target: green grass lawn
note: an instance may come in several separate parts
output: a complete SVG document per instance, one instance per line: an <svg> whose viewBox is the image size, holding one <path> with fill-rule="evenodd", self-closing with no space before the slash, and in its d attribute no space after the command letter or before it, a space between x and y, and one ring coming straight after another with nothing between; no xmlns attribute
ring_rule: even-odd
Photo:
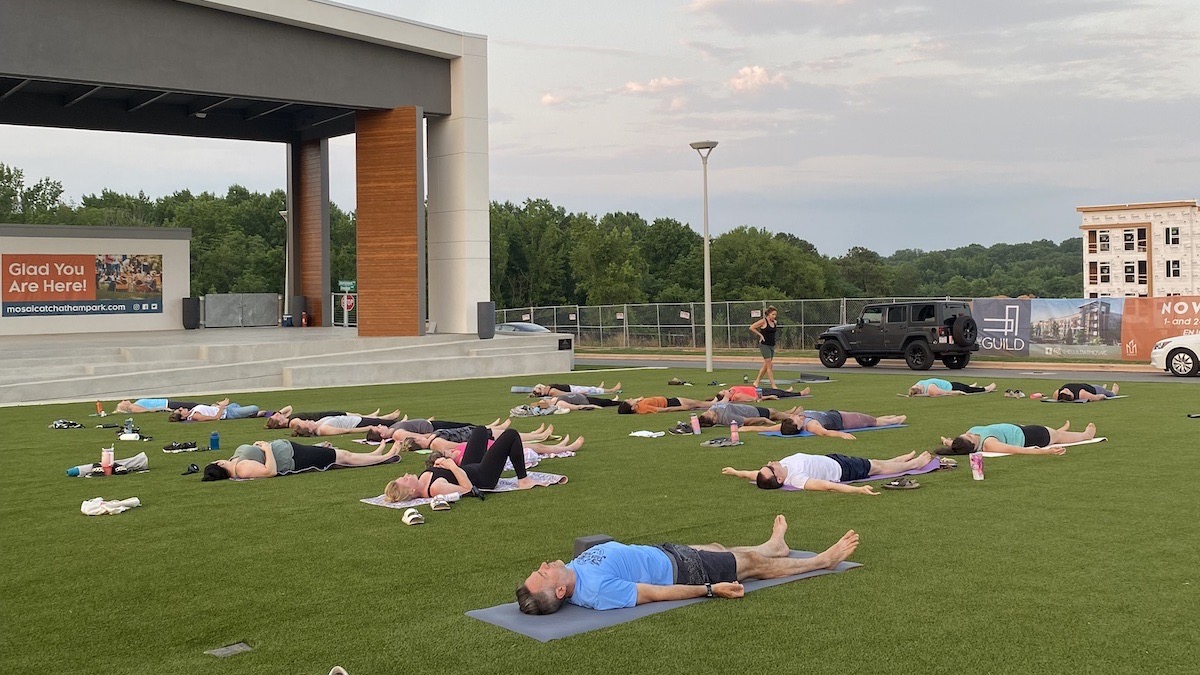
<svg viewBox="0 0 1200 675"><path fill-rule="evenodd" d="M118 458L147 451L152 471L127 477L67 478L67 467L96 460L115 434L94 427L93 403L0 409L4 433L0 530L4 575L0 647L5 673L321 673L340 663L353 675L412 672L728 672L746 669L791 672L1195 672L1200 630L1198 497L1193 470L1198 446L1200 389L1185 381L1126 385L1127 399L1083 405L1050 405L993 394L949 399L897 399L915 376L844 372L814 387L806 407L909 414L908 428L859 434L858 440L746 437L740 449L702 449L694 437L629 438L633 429L665 429L684 415L620 416L609 410L550 417L558 431L588 438L578 457L545 461L541 469L570 476L568 485L463 501L419 527L403 526L400 512L359 503L401 472L419 472L424 457L408 456L398 465L244 482L205 483L179 475L189 463L210 461L216 453L163 454L160 447L171 440L205 443L211 430L220 430L224 458L238 443L281 437L256 419L174 426L155 413L134 416L151 443L118 442ZM710 601L544 645L464 616L465 611L513 600L513 589L539 562L569 556L574 537L603 532L628 542L760 544L777 512L788 515L791 547L819 551L851 527L861 533L860 569L754 592L742 599ZM939 436L960 433L972 424L1004 421L1058 425L1068 419L1079 429L1092 420L1110 441L1055 456L987 459L985 482L972 481L969 468L923 476L921 490L868 496L757 490L742 481L719 475L723 465L751 468L793 452L839 452L877 458L933 448ZM678 369L233 395L234 401L271 407L372 409L486 422L528 399L507 393L510 385L565 379L624 381L625 394L707 395L711 387L666 387L669 376L706 383L702 371ZM84 517L78 505L95 496L141 498L144 506L118 516ZM201 652L242 640L253 650L221 661ZM1045 380L1001 380L1000 389L1048 390ZM86 430L48 430L57 417L81 421ZM527 431L541 420L519 419L513 426ZM738 370L721 373L729 383L742 378Z"/></svg>

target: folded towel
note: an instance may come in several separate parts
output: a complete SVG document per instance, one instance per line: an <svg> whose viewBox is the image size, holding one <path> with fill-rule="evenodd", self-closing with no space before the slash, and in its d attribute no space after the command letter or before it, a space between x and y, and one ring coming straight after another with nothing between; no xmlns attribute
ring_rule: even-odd
<svg viewBox="0 0 1200 675"><path fill-rule="evenodd" d="M665 435L665 432L656 432L645 430L630 432L629 436L647 438L655 438L660 437Z"/></svg>
<svg viewBox="0 0 1200 675"><path fill-rule="evenodd" d="M81 507L81 512L85 515L94 516L112 514L117 514L141 505L140 501L137 497L133 497L121 500L113 500L105 501L102 497L98 497L82 502Z"/></svg>

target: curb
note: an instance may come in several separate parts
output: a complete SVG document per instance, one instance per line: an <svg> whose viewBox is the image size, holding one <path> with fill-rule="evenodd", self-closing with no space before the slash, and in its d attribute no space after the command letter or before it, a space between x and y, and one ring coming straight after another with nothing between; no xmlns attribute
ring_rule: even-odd
<svg viewBox="0 0 1200 675"><path fill-rule="evenodd" d="M1000 361L998 362L973 362L971 366L1009 370L1065 370L1082 371L1155 373L1159 371L1146 364L1137 364L1118 362L1106 363L1021 362ZM667 362L690 361L705 357L703 353L693 355L665 354L598 354L575 350L576 358L605 361L626 361L630 360ZM821 366L817 357L777 357L774 362L778 366ZM753 356L714 356L714 361L745 363L761 363L761 357Z"/></svg>

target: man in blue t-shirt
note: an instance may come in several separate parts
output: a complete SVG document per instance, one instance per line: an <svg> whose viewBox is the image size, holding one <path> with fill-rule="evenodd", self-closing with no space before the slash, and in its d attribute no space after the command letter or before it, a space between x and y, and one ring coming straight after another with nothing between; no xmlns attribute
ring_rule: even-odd
<svg viewBox="0 0 1200 675"><path fill-rule="evenodd" d="M855 552L860 536L851 529L829 549L809 559L788 558L789 548L784 539L788 525L783 515L775 518L771 537L761 545L729 548L716 544L693 546L666 544L647 546L608 542L592 547L568 564L560 560L542 563L516 591L519 609L526 614L549 614L558 610L563 601L593 609L616 609L657 601L706 597L740 598L745 592L740 580L775 578L835 567Z"/></svg>

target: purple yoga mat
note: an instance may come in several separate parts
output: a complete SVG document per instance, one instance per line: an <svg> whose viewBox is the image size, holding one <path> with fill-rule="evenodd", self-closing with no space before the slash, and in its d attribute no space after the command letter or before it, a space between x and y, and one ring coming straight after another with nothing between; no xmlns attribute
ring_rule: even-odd
<svg viewBox="0 0 1200 675"><path fill-rule="evenodd" d="M915 475L927 473L937 470L939 467L939 458L934 457L925 466L903 472L895 473L874 475L862 480L856 481L841 481L842 483L871 482L879 480L886 480L908 475ZM783 485L782 490L794 491L803 490L788 485Z"/></svg>

